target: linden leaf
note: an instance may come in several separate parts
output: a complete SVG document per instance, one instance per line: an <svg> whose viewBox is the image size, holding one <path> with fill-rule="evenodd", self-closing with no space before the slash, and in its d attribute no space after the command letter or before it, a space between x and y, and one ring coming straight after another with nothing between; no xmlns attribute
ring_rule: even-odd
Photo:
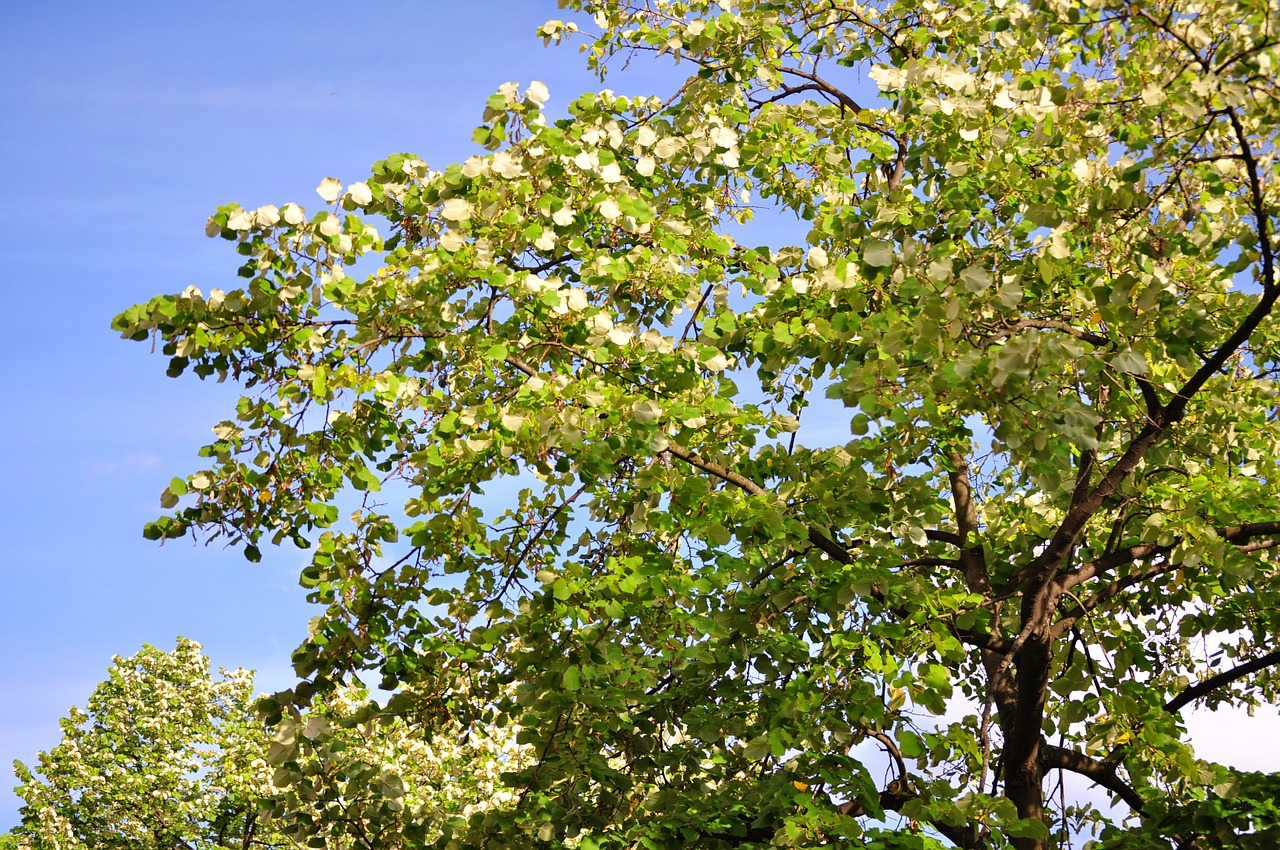
<svg viewBox="0 0 1280 850"><path fill-rule="evenodd" d="M903 69L882 65L872 67L868 74L882 92L892 92L904 89L907 81L907 73Z"/></svg>
<svg viewBox="0 0 1280 850"><path fill-rule="evenodd" d="M960 272L959 278L965 289L974 293L981 293L991 286L992 278L990 272L978 265L971 265Z"/></svg>
<svg viewBox="0 0 1280 850"><path fill-rule="evenodd" d="M681 149L682 143L680 139L673 137L664 137L655 144L654 151L654 155L661 159L668 159Z"/></svg>
<svg viewBox="0 0 1280 850"><path fill-rule="evenodd" d="M373 199L371 190L367 183L361 182L351 184L348 188L348 195L355 204L359 206L364 206L370 204Z"/></svg>
<svg viewBox="0 0 1280 850"><path fill-rule="evenodd" d="M892 245L884 240L870 239L863 242L862 249L862 260L869 266L884 268L893 265L894 253Z"/></svg>
<svg viewBox="0 0 1280 850"><path fill-rule="evenodd" d="M253 215L254 220L257 225L267 228L272 227L278 223L281 217L280 212L276 206L272 205L265 205L258 208Z"/></svg>
<svg viewBox="0 0 1280 850"><path fill-rule="evenodd" d="M439 214L445 221L464 221L470 219L474 211L473 205L466 198L451 198L444 203Z"/></svg>
<svg viewBox="0 0 1280 850"><path fill-rule="evenodd" d="M1137 375L1145 375L1148 371L1148 364L1142 354L1131 349L1126 349L1112 356L1110 363L1113 367L1122 372Z"/></svg>
<svg viewBox="0 0 1280 850"><path fill-rule="evenodd" d="M621 217L621 210L616 200L609 198L599 204L597 208L601 216L608 221L615 221Z"/></svg>
<svg viewBox="0 0 1280 850"><path fill-rule="evenodd" d="M336 200L341 190L341 184L337 179L330 177L325 177L316 189L317 194L327 203L331 203Z"/></svg>
<svg viewBox="0 0 1280 850"><path fill-rule="evenodd" d="M549 100L550 96L548 88L542 81L532 81L526 91L525 96L528 101L540 108Z"/></svg>
<svg viewBox="0 0 1280 850"><path fill-rule="evenodd" d="M662 409L656 402L649 400L643 400L634 403L632 407L633 416L636 421L642 424L647 424L657 419L662 414Z"/></svg>

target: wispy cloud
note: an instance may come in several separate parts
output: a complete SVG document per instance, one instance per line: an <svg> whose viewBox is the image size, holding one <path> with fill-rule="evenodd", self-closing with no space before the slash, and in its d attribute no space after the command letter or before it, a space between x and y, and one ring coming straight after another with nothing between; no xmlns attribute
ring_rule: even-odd
<svg viewBox="0 0 1280 850"><path fill-rule="evenodd" d="M158 455L131 453L120 459L97 459L89 462L89 470L92 475L105 477L148 471L157 468L160 464L161 459Z"/></svg>

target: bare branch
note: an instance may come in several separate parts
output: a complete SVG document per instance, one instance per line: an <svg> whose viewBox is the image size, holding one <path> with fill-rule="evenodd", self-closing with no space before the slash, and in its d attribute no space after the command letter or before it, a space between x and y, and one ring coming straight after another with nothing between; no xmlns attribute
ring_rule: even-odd
<svg viewBox="0 0 1280 850"><path fill-rule="evenodd" d="M513 260L508 261L508 266L515 271L524 271L533 274L538 274L547 271L573 259L572 255L564 255L564 256L549 259L535 266L523 266Z"/></svg>
<svg viewBox="0 0 1280 850"><path fill-rule="evenodd" d="M899 778L905 781L907 777L907 769L902 755L900 750L894 741L885 733L876 731L868 732L868 737L872 738L882 744L887 752L895 762L898 768Z"/></svg>
<svg viewBox="0 0 1280 850"><path fill-rule="evenodd" d="M785 67L780 69L782 73L801 78L809 82L813 88L831 96L843 106L855 112L862 112L863 108L851 97L842 90L834 86L815 74L794 68Z"/></svg>
<svg viewBox="0 0 1280 850"><path fill-rule="evenodd" d="M986 846L986 840L975 825L960 827L952 826L939 821L930 824L931 828L935 829L959 848L966 850L976 850ZM918 798L919 794L911 787L905 778L892 780L879 795L878 802L881 808L888 811L900 812L907 803ZM842 814L853 817L860 817L868 814L864 806L857 801L851 801L838 806L837 810Z"/></svg>
<svg viewBox="0 0 1280 850"><path fill-rule="evenodd" d="M1004 324L991 328L992 334L991 343L998 339L1005 338L1024 330L1055 330L1079 340L1098 347L1109 347L1114 343L1105 336L1086 330L1078 328L1060 320L1050 319L1027 318L1012 323Z"/></svg>
<svg viewBox="0 0 1280 850"><path fill-rule="evenodd" d="M710 474L721 480L734 485L752 495L762 495L767 492L765 488L744 476L719 464L705 459L686 448L675 443L670 443L667 448L667 452L692 466Z"/></svg>

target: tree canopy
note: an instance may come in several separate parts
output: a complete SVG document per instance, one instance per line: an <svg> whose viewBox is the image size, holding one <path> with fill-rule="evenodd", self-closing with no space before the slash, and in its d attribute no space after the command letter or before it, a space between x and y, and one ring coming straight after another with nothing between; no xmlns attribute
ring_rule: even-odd
<svg viewBox="0 0 1280 850"><path fill-rule="evenodd" d="M240 381L246 393L203 451L209 466L170 484L148 536L225 538L257 561L262 543L291 541L314 552L300 582L327 610L293 658L302 684L280 697L278 716L365 670L402 689L382 710L420 723L515 724L537 757L508 776L515 804L445 825L442 846L1053 847L1095 830L1107 848L1273 846L1276 779L1205 762L1190 749L1181 713L1191 704L1273 706L1277 699L1277 392L1276 257L1279 8L1273 0L894 2L771 0L569 0L595 22L550 21L539 32L548 42L581 39L592 69L675 56L691 74L680 88L650 98L588 92L549 118L545 85L510 83L489 98L475 140L486 151L444 169L395 153L355 183L324 178L316 212L297 204L220 207L207 226L242 256L240 287L160 296L114 320L125 338L161 341L172 373ZM736 227L763 209L796 219L803 244L749 247ZM1104 788L1119 809L1052 791L1065 771Z"/></svg>
<svg viewBox="0 0 1280 850"><path fill-rule="evenodd" d="M39 756L36 771L16 762L24 821L13 836L0 836L0 846L36 850L197 850L305 847L310 839L343 850L380 850L419 845L438 836L443 821L509 803L512 796L500 786L500 772L518 767L528 756L510 732L437 728L430 738L405 719L382 719L363 686L349 686L314 701L306 713L290 712L270 732L258 718L252 674L242 668L212 676L199 643L180 637L172 653L148 645L132 658L115 657L107 679L95 689L84 710L74 708L62 722L63 740Z"/></svg>

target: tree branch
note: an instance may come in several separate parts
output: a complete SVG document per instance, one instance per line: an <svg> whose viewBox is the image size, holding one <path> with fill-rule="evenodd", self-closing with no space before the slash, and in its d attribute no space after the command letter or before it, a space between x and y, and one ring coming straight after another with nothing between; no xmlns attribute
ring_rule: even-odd
<svg viewBox="0 0 1280 850"><path fill-rule="evenodd" d="M1095 577L1127 564L1160 556L1166 556L1182 541L1179 537L1171 545L1163 546L1153 543L1142 543L1112 551L1081 566L1059 579L1059 587L1066 592ZM1178 568L1178 565L1167 564L1157 569L1151 569L1118 578L1092 595L1088 601L1079 605L1060 620L1054 629L1054 637L1059 636L1084 614L1117 595L1122 590L1144 580ZM1280 521L1261 521L1217 528L1217 533L1244 554L1280 546L1280 539L1253 539L1266 535L1280 535Z"/></svg>
<svg viewBox="0 0 1280 850"><path fill-rule="evenodd" d="M983 340L988 344L993 344L996 339L1009 337L1022 330L1056 330L1076 339L1090 344L1097 347L1107 347L1113 345L1113 341L1100 334L1077 328L1061 320L1029 318L1006 324L999 325L994 327L988 326L993 334L989 341Z"/></svg>
<svg viewBox="0 0 1280 850"><path fill-rule="evenodd" d="M984 550L979 538L980 529L976 505L973 495L968 460L961 452L952 450L947 453L949 482L958 530L958 544L960 548L960 564L969 590L976 593L988 594L991 590Z"/></svg>
<svg viewBox="0 0 1280 850"><path fill-rule="evenodd" d="M1161 546L1155 543L1142 543L1110 552L1083 565L1061 578L1059 584L1064 591L1069 590L1100 574L1108 572L1118 567L1160 555L1167 555L1180 540L1171 545Z"/></svg>
<svg viewBox="0 0 1280 850"><path fill-rule="evenodd" d="M1043 742L1040 748L1041 761L1046 770L1060 768L1092 779L1096 784L1110 791L1126 803L1136 814L1143 814L1144 802L1135 789L1119 777L1114 766L1092 758L1079 752Z"/></svg>
<svg viewBox="0 0 1280 850"><path fill-rule="evenodd" d="M876 731L868 732L868 737L872 738L882 744L887 752L895 762L898 768L899 778L905 782L908 774L907 769L902 755L900 750L894 741L885 733Z"/></svg>
<svg viewBox="0 0 1280 850"><path fill-rule="evenodd" d="M846 93L815 74L794 68L782 67L780 72L806 80L817 90L829 95L835 99L843 106L855 112L862 112L863 108L852 98Z"/></svg>
<svg viewBox="0 0 1280 850"><path fill-rule="evenodd" d="M1102 604L1114 598L1127 588L1165 573L1176 571L1182 568L1180 564L1172 564L1166 560L1159 564L1119 578L1094 593L1086 600L1079 603L1060 618L1051 628L1051 635L1055 640L1070 629L1084 616Z"/></svg>
<svg viewBox="0 0 1280 850"><path fill-rule="evenodd" d="M1187 688L1164 706L1164 710L1171 714L1176 714L1184 707L1194 701L1209 694L1218 689L1252 673L1280 663L1280 650L1275 650L1254 660L1246 662Z"/></svg>
<svg viewBox="0 0 1280 850"><path fill-rule="evenodd" d="M763 845L771 843L778 835L779 829L768 825L752 824L737 832L719 831L701 831L701 835L734 846L749 844ZM920 796L911 786L904 772L900 777L889 782L885 789L879 792L877 802L882 810L899 812L906 804ZM929 823L929 827L937 831L962 850L979 850L986 846L986 841L976 825L957 827L935 821ZM869 815L866 808L859 800L852 800L835 806L835 810L842 815L855 818ZM884 737L876 733L877 740L884 741Z"/></svg>
<svg viewBox="0 0 1280 850"><path fill-rule="evenodd" d="M987 844L976 826L956 827L937 821L932 821L927 825L941 834L959 848L966 850L978 850ZM904 776L889 783L879 795L878 802L881 808L887 811L900 812L908 802L918 799L920 795L913 790ZM839 805L836 810L842 814L853 817L860 817L868 814L865 808L856 800Z"/></svg>
<svg viewBox="0 0 1280 850"><path fill-rule="evenodd" d="M1226 113L1234 131L1248 174L1250 198L1262 264L1260 272L1262 295L1248 315L1164 406L1147 422L1089 496L1072 506L1042 553L1033 561L1031 574L1043 580L1062 563L1087 523L1101 505L1133 471L1141 460L1169 426L1181 420L1191 400L1247 341L1273 309L1280 293L1275 276L1275 266L1270 225L1258 163L1239 117L1229 108Z"/></svg>
<svg viewBox="0 0 1280 850"><path fill-rule="evenodd" d="M926 536L930 541L947 543L959 547L963 547L964 543L964 538L957 533L943 530L925 529Z"/></svg>
<svg viewBox="0 0 1280 850"><path fill-rule="evenodd" d="M1213 375L1217 373L1247 340L1272 310L1280 293L1275 278L1275 265L1269 223L1257 161L1248 140L1247 135L1234 109L1228 108L1226 113L1236 136L1248 175L1251 206L1255 219L1255 227L1262 264L1260 280L1263 292L1254 308L1245 319L1191 377L1164 409L1163 418L1167 424L1181 419L1191 399Z"/></svg>
<svg viewBox="0 0 1280 850"><path fill-rule="evenodd" d="M1280 521L1266 521L1247 523L1224 527L1217 529L1219 535L1229 542L1239 544L1258 536L1280 534Z"/></svg>

